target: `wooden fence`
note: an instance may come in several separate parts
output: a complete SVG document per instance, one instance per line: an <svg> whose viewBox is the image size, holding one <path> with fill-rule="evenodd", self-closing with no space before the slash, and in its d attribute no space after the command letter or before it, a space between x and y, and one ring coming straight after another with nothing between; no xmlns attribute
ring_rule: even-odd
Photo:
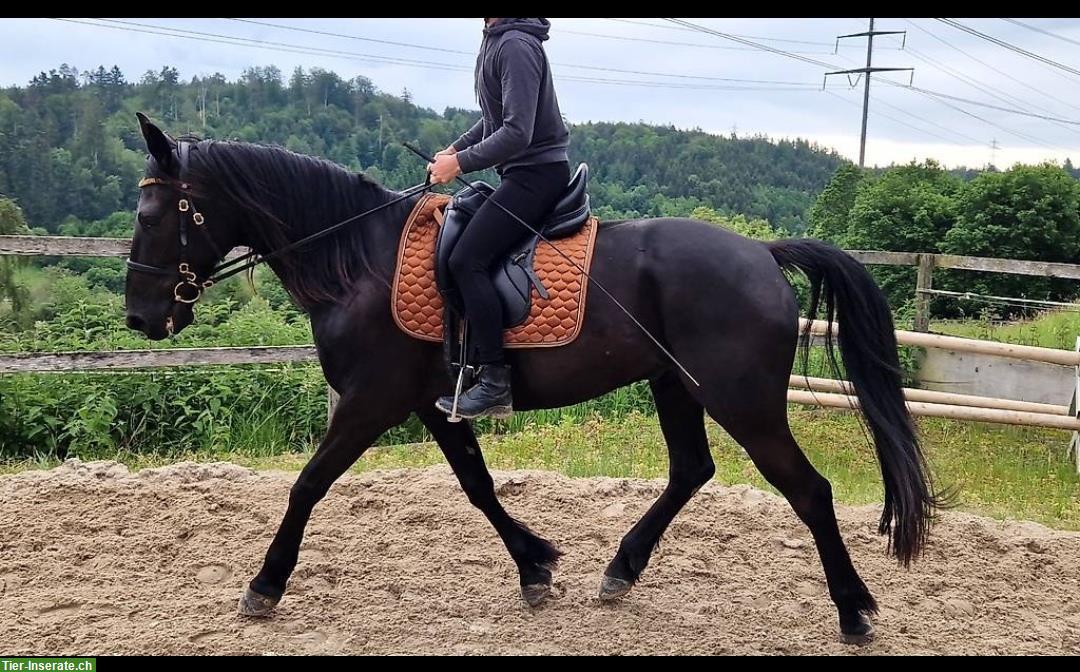
<svg viewBox="0 0 1080 672"><path fill-rule="evenodd" d="M933 291L932 272L938 268L1080 280L1080 265L925 253L853 250L848 253L865 265L917 266L916 292L917 304L914 331L897 331L898 342L904 345L955 350L1072 367L1077 375L1072 401L1066 406L910 389L904 391L913 414L997 423L1050 427L1073 431L1071 447L1080 472L1080 403L1080 337L1075 351L1006 344L925 333L929 325L929 304ZM114 352L23 353L0 356L0 373L120 370L201 365L229 365L310 362L317 360L313 346L283 346L137 350ZM51 236L0 236L0 255L125 257L130 249L130 240L111 238L83 238ZM857 403L847 382L791 376L790 402L853 409ZM824 334L825 325L819 321L812 326L815 334ZM336 394L329 390L331 408Z"/></svg>

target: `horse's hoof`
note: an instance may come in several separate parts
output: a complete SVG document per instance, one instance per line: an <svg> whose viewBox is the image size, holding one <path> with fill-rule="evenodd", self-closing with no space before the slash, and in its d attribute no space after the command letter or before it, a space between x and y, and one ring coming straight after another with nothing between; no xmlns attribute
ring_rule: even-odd
<svg viewBox="0 0 1080 672"><path fill-rule="evenodd" d="M265 617L269 615L281 598L273 598L262 595L247 587L244 593L239 600L238 611L239 615L254 617Z"/></svg>
<svg viewBox="0 0 1080 672"><path fill-rule="evenodd" d="M840 641L845 644L862 646L869 643L875 639L875 629L869 618L863 614L859 614L857 622L846 626L841 623Z"/></svg>
<svg viewBox="0 0 1080 672"><path fill-rule="evenodd" d="M535 607L541 604L551 595L552 589L551 584L531 584L521 586L521 595L523 600L531 607Z"/></svg>
<svg viewBox="0 0 1080 672"><path fill-rule="evenodd" d="M612 601L620 598L629 593L633 585L631 582L625 580L604 575L600 586L599 597L603 601Z"/></svg>

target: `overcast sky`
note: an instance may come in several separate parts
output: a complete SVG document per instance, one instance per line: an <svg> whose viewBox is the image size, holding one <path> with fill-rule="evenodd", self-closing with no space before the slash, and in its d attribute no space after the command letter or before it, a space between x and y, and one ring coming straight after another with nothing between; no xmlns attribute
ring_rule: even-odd
<svg viewBox="0 0 1080 672"><path fill-rule="evenodd" d="M808 138L857 161L863 83L834 75L822 92L824 72L865 66L866 42L862 37L841 40L838 54L833 54L837 36L866 31L866 18L794 19L682 19L713 32L677 25L664 19L552 19L552 37L546 44L563 113L572 121L642 121L728 134ZM346 78L363 74L384 91L397 94L407 87L417 104L440 111L447 106L476 108L471 78L474 55L480 43L481 18L403 19L196 19L4 19L0 24L0 85L24 85L36 74L68 63L82 70L117 64L132 82L148 69L175 66L183 78L220 72L233 79L250 66L277 65L287 77L296 66L330 68ZM932 157L948 165L984 166L993 158L998 166L1071 157L1080 165L1080 77L934 19L876 19L875 30L907 30L905 49L900 35L875 38L874 66L915 68L914 84L929 94L882 82L909 83L906 71L873 76L866 163L878 165ZM1080 19L957 19L956 23L1080 72ZM785 56L717 35L715 31L782 51ZM978 105L974 102L1054 118L1047 120ZM946 94L966 100L942 99L934 94Z"/></svg>

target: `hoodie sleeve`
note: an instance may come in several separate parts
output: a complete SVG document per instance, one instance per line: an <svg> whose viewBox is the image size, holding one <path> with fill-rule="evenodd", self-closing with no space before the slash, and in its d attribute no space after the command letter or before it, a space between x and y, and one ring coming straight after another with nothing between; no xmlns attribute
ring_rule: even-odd
<svg viewBox="0 0 1080 672"><path fill-rule="evenodd" d="M459 152L478 143L483 138L483 118L480 118L475 124L452 143L452 147Z"/></svg>
<svg viewBox="0 0 1080 672"><path fill-rule="evenodd" d="M544 65L543 55L540 49L525 37L506 38L501 44L495 58L501 80L503 117L502 126L489 136L478 143L458 152L457 156L462 172L467 173L485 169L502 163L529 147L532 140Z"/></svg>

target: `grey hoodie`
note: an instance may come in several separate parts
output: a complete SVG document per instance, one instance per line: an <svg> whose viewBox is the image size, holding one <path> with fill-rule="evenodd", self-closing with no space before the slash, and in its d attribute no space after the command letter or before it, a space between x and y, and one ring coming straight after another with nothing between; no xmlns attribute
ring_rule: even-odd
<svg viewBox="0 0 1080 672"><path fill-rule="evenodd" d="M541 43L548 38L550 23L544 18L502 18L494 25L486 28L476 67L476 87L483 118L453 143L463 174L495 166L501 172L511 167L566 161L569 133L563 121L554 89L549 65Z"/></svg>

